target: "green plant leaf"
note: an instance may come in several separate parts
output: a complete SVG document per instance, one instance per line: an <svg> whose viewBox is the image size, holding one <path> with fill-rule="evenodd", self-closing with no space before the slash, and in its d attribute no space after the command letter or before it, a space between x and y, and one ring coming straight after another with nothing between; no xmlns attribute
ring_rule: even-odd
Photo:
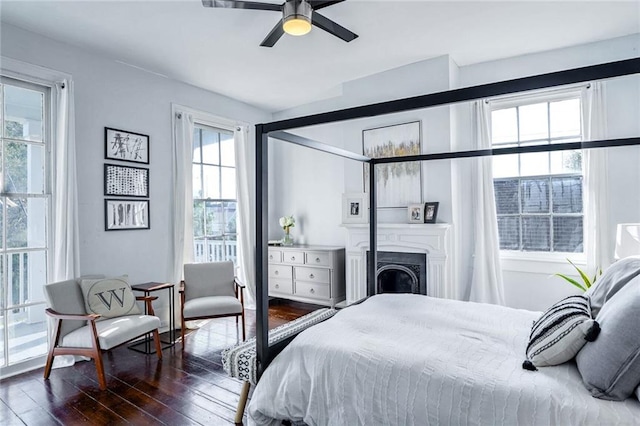
<svg viewBox="0 0 640 426"><path fill-rule="evenodd" d="M585 289L580 283L573 279L563 274L557 273L555 275L560 277L564 279L573 285L577 287L583 291L586 291L586 287Z"/></svg>
<svg viewBox="0 0 640 426"><path fill-rule="evenodd" d="M584 282L587 289L591 287L592 284L588 276L578 267L574 264L571 260L567 259L572 266L577 270L581 277Z"/></svg>

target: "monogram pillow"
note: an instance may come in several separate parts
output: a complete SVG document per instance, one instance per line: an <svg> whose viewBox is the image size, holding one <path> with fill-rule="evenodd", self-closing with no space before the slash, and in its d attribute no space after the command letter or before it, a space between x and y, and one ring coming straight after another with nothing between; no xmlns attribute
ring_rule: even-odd
<svg viewBox="0 0 640 426"><path fill-rule="evenodd" d="M135 297L126 277L119 277L115 278L93 279L82 279L81 286L84 298L86 311L91 314L98 314L105 318L110 318L128 315L133 315L141 313L135 301Z"/></svg>

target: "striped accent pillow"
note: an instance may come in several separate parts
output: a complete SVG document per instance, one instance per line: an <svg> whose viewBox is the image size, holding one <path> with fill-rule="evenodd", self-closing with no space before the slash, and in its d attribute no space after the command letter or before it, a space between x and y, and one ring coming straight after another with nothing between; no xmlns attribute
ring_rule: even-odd
<svg viewBox="0 0 640 426"><path fill-rule="evenodd" d="M533 324L526 352L527 357L536 367L558 365L573 359L587 341L594 341L599 332L599 325L591 316L590 300L588 296L580 295L575 295L566 298L554 304Z"/></svg>

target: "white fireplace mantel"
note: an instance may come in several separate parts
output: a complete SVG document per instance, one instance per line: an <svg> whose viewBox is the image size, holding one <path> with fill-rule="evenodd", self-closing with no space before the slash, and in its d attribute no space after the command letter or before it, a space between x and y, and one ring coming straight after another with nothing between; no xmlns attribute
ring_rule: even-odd
<svg viewBox="0 0 640 426"><path fill-rule="evenodd" d="M452 250L452 233L450 224L415 224L379 223L377 229L377 251L386 251L421 253L427 254L427 295L435 297L451 298L452 292L451 284L452 268L451 254ZM366 269L366 254L370 247L369 242L369 224L342 224L347 229L346 254L346 304L351 304L367 296Z"/></svg>

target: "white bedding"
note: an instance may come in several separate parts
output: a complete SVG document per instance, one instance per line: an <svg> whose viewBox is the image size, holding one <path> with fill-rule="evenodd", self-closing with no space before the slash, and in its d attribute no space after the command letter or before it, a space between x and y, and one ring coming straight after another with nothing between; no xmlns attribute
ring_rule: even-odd
<svg viewBox="0 0 640 426"><path fill-rule="evenodd" d="M303 421L309 425L527 425L638 424L640 420L640 402L634 399L618 402L595 399L587 391L573 362L532 372L521 368L531 324L541 313L489 305L404 294L382 294L370 298L362 304L342 310L331 319L305 330L267 368L255 389L249 405L249 419L253 424L277 425L280 419Z"/></svg>

